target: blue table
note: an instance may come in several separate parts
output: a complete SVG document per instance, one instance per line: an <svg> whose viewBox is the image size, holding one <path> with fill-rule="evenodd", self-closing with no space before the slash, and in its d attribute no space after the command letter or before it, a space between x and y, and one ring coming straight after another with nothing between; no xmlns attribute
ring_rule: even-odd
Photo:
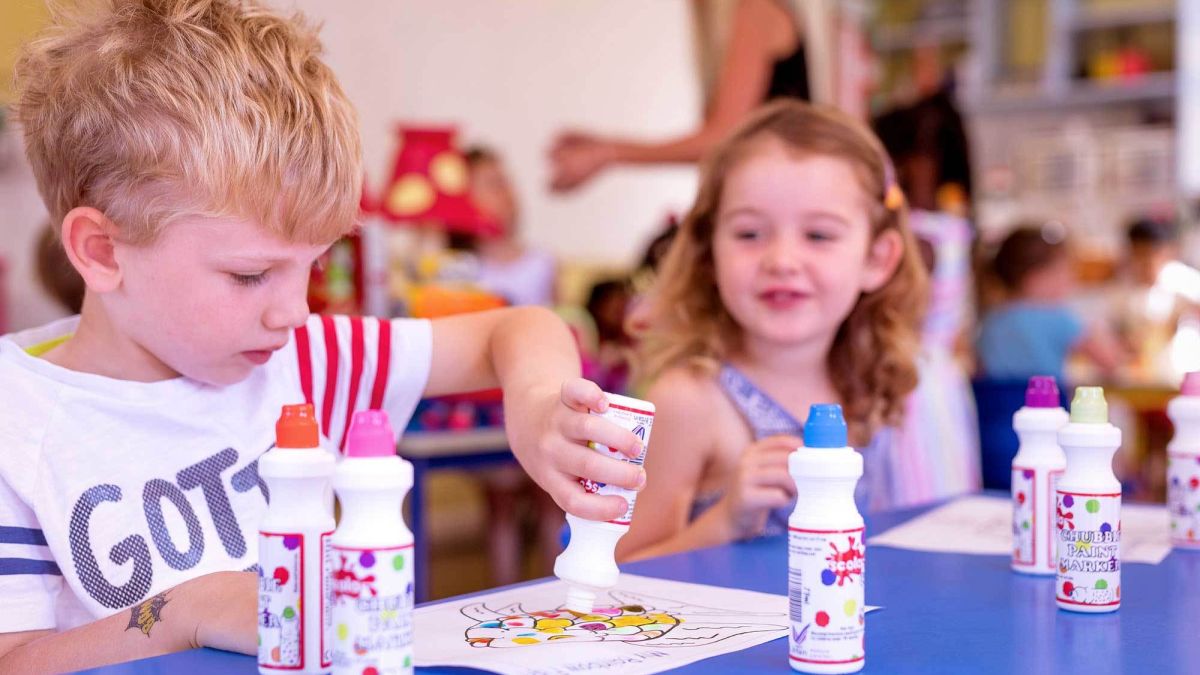
<svg viewBox="0 0 1200 675"><path fill-rule="evenodd" d="M1129 564L1122 569L1122 609L1109 615L1083 615L1056 610L1051 580L1012 574L1006 557L923 553L881 547L867 547L867 603L885 608L867 615L867 673L1074 673L1097 675L1121 672L1163 674L1200 672L1200 553L1172 552L1161 565ZM783 537L702 550L630 564L623 569L638 574L784 594L786 590L786 545ZM254 658L207 650L198 650L90 671L107 675L158 673L255 673ZM694 673L789 672L786 641L780 639L743 651L701 661L682 669ZM881 514L868 519L868 533L884 531L926 509ZM454 667L418 670L431 673L468 672Z"/></svg>

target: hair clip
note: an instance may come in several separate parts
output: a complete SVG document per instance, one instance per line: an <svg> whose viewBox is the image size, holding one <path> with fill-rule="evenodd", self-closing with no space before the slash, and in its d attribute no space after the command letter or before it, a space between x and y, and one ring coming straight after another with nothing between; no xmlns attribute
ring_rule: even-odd
<svg viewBox="0 0 1200 675"><path fill-rule="evenodd" d="M887 209L893 211L900 209L904 205L905 199L904 194L897 181L894 167L890 158L885 156L884 161L884 179L885 183L884 204Z"/></svg>

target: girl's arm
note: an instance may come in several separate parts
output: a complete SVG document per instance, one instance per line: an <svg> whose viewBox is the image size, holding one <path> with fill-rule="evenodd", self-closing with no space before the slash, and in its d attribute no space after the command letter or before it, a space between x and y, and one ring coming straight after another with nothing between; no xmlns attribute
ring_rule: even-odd
<svg viewBox="0 0 1200 675"><path fill-rule="evenodd" d="M714 453L716 432L712 411L714 386L711 380L681 369L667 372L654 383L646 397L656 405L655 421L645 462L647 477L646 488L639 494L630 529L618 543L617 558L622 561L650 557L724 543L733 537L718 526L698 527L689 523L690 510L707 465Z"/></svg>
<svg viewBox="0 0 1200 675"><path fill-rule="evenodd" d="M641 489L646 477L643 468L602 456L586 446L589 441L599 442L635 458L641 451L640 441L630 432L588 412L607 410L607 402L598 386L580 378L580 359L576 344L565 324L550 310L538 307L519 307L460 315L433 321L433 355L426 396L475 391L499 387L503 388L507 435L512 451L528 474L568 513L592 520L611 520L626 511L625 500L616 496L587 494L578 483L579 476L632 489Z"/></svg>
<svg viewBox="0 0 1200 675"><path fill-rule="evenodd" d="M620 139L603 138L582 132L570 132L559 135L550 154L554 164L552 189L564 191L577 187L611 164L637 164L683 162L696 162L763 100L768 88L774 60L794 48L797 39L793 18L773 0L742 0L738 5L714 95L713 104L702 125L691 133L665 142L649 143Z"/></svg>
<svg viewBox="0 0 1200 675"><path fill-rule="evenodd" d="M0 673L51 673L72 671L160 655L200 647L210 647L253 655L256 649L257 574L250 572L220 572L197 577L111 616L64 632L32 631L0 635Z"/></svg>

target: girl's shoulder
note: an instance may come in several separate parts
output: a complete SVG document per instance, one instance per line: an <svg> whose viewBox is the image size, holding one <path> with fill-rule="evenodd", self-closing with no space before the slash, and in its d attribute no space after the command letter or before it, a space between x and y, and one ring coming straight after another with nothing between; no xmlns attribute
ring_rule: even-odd
<svg viewBox="0 0 1200 675"><path fill-rule="evenodd" d="M712 449L725 443L721 440L745 435L744 422L719 384L716 373L690 366L676 366L665 371L653 382L646 397L656 405L656 435L660 429L669 434L685 435L694 449Z"/></svg>
<svg viewBox="0 0 1200 675"><path fill-rule="evenodd" d="M707 372L699 367L687 365L678 365L667 369L651 384L647 396L659 406L659 401L671 408L702 409L711 406L720 401L723 397L715 372Z"/></svg>

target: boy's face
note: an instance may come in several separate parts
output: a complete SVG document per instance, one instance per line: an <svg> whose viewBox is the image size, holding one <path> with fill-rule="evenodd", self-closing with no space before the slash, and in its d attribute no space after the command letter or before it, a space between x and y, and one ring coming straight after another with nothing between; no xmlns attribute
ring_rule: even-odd
<svg viewBox="0 0 1200 675"><path fill-rule="evenodd" d="M502 165L496 160L489 159L478 162L471 170L470 181L470 196L478 208L497 220L507 234L512 234L512 226L518 216L518 209L514 191Z"/></svg>
<svg viewBox="0 0 1200 675"><path fill-rule="evenodd" d="M166 227L153 244L137 246L117 242L113 251L121 270L121 286L101 298L117 330L147 357L161 365L164 374L178 374L212 385L228 385L242 380L288 342L291 331L308 318L307 289L311 267L329 246L286 242L253 222L235 218L184 218Z"/></svg>

